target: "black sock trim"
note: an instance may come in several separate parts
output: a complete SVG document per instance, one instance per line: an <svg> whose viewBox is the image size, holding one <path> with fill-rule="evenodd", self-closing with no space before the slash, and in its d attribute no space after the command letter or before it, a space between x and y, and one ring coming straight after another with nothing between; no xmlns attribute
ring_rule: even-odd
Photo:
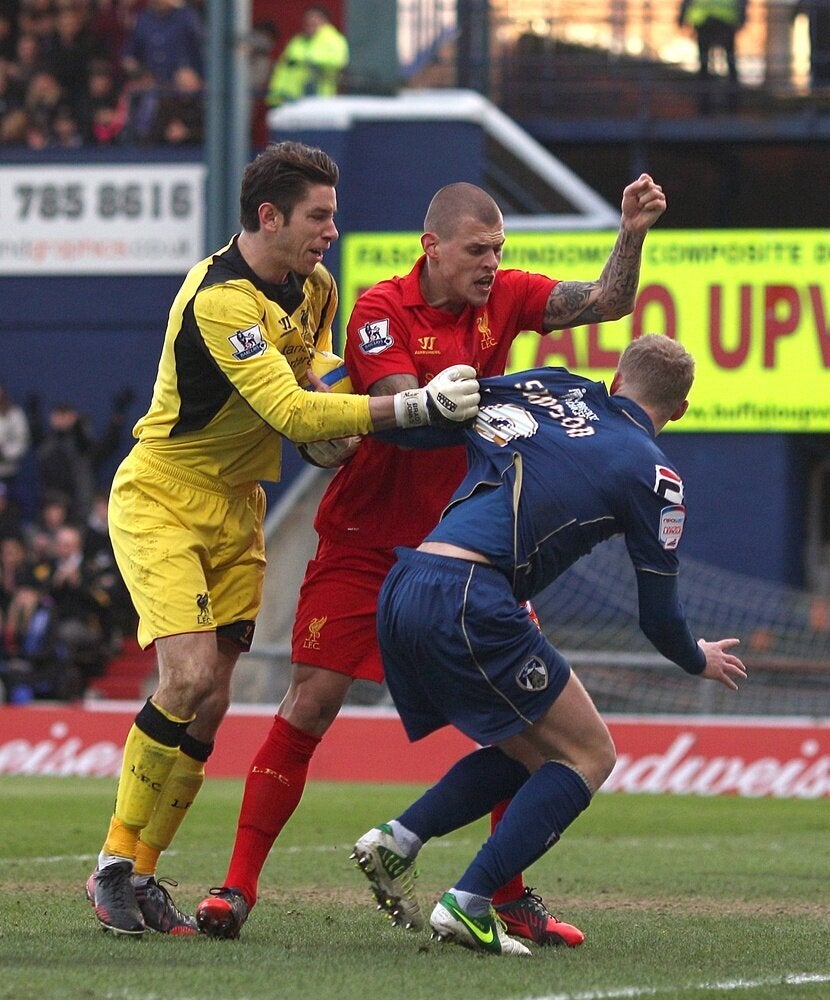
<svg viewBox="0 0 830 1000"><path fill-rule="evenodd" d="M185 732L188 722L174 722L168 718L148 699L135 718L135 726L152 739L165 746L174 747L179 747Z"/></svg>
<svg viewBox="0 0 830 1000"><path fill-rule="evenodd" d="M206 762L213 751L214 747L214 741L207 742L199 740L185 732L182 736L180 744L180 748L181 752L198 761Z"/></svg>

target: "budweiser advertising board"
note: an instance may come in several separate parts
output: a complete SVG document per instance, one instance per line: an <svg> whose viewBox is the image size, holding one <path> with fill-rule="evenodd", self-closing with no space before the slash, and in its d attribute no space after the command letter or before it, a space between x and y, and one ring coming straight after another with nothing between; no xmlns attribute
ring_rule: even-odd
<svg viewBox="0 0 830 1000"><path fill-rule="evenodd" d="M617 747L618 763L604 791L817 798L830 796L830 721L787 718L611 717L607 720ZM117 776L123 742L139 704L104 702L62 707L48 706L0 707L0 774L14 775ZM442 775L446 768L474 744L449 728L410 745L395 714L373 710L344 710L320 745L309 769L313 780L399 781L432 782ZM213 777L242 777L268 729L274 712L234 708L223 723L207 771Z"/></svg>

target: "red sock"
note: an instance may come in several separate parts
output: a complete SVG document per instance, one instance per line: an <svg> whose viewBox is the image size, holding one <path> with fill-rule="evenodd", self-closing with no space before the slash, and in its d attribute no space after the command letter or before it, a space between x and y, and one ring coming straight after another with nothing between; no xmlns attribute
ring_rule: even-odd
<svg viewBox="0 0 830 1000"><path fill-rule="evenodd" d="M240 889L251 907L256 902L259 876L272 846L301 799L306 781L309 762L321 739L296 728L280 716L276 716L268 735L254 758L245 783L235 842L224 885Z"/></svg>
<svg viewBox="0 0 830 1000"><path fill-rule="evenodd" d="M512 879L493 894L493 904L497 906L520 897L524 892L524 887L523 873L520 872ZM504 800L496 805L491 812L491 833L500 821L509 804L510 800Z"/></svg>

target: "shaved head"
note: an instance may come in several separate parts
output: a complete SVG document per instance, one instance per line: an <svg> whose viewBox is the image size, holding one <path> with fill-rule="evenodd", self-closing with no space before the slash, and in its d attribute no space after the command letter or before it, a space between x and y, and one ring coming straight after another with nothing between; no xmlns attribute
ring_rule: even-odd
<svg viewBox="0 0 830 1000"><path fill-rule="evenodd" d="M423 227L424 232L435 233L440 239L451 239L456 233L463 220L472 220L488 228L499 229L503 226L502 214L493 198L478 186L463 181L442 187L433 197L427 210Z"/></svg>

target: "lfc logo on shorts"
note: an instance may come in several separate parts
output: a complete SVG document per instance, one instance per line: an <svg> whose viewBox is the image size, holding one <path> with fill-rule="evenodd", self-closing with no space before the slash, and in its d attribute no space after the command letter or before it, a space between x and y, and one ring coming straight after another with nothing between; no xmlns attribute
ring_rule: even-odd
<svg viewBox="0 0 830 1000"><path fill-rule="evenodd" d="M303 648L312 649L319 649L320 634L327 621L327 616L323 616L318 618L314 618L309 622L308 629L308 635L303 644Z"/></svg>
<svg viewBox="0 0 830 1000"><path fill-rule="evenodd" d="M196 603L199 610L197 616L197 624L202 625L211 625L213 620L210 605L210 598L208 593L196 594Z"/></svg>

